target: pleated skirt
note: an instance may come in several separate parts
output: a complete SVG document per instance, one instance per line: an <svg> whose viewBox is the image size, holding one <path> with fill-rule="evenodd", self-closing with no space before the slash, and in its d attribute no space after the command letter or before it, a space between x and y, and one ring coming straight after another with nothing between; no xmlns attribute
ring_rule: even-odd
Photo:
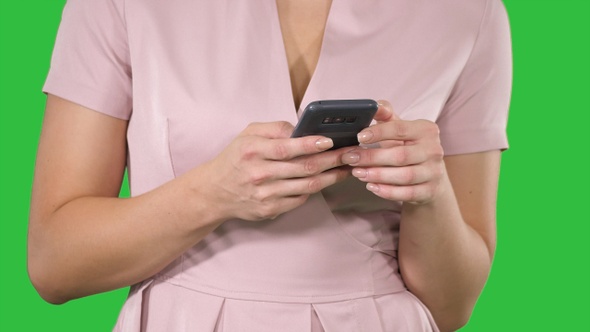
<svg viewBox="0 0 590 332"><path fill-rule="evenodd" d="M408 331L415 332L438 331L429 311L413 294L406 290L390 294L358 298L342 301L318 303L286 303L237 299L216 296L173 284L163 280L152 279L134 286L113 331L138 332L173 331L184 332L334 332L353 331L380 332L397 332Z"/></svg>

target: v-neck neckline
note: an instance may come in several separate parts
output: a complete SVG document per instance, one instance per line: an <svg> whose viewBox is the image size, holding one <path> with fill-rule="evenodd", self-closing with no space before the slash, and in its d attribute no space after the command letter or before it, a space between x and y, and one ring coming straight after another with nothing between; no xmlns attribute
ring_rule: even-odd
<svg viewBox="0 0 590 332"><path fill-rule="evenodd" d="M282 66L282 72L284 77L283 81L286 80L286 84L281 84L281 89L286 87L288 90L290 109L291 112L295 111L297 117L300 117L309 101L310 95L313 93L315 85L319 84L320 79L323 74L324 65L323 65L326 49L326 42L329 32L331 17L333 13L336 0L332 0L328 13L322 37L318 59L307 86L303 94L298 109L295 108L295 98L293 92L289 63L284 39L281 28L280 18L277 5L276 0L271 1L273 9L275 29L274 28L274 33L278 33L278 38L274 39L280 41L278 46L280 50Z"/></svg>

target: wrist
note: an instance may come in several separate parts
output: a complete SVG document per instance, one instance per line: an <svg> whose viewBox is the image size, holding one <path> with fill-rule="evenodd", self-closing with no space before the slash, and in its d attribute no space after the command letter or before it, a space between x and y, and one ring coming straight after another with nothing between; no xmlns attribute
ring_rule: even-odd
<svg viewBox="0 0 590 332"><path fill-rule="evenodd" d="M439 181L439 182L433 190L431 197L427 200L420 202L404 202L402 209L408 213L411 211L438 211L447 209L451 206L456 206L457 204L452 185L445 171Z"/></svg>
<svg viewBox="0 0 590 332"><path fill-rule="evenodd" d="M189 226L194 229L206 226L217 225L231 218L223 204L214 193L215 189L215 179L211 177L208 171L209 165L203 164L193 169L176 179L178 187L176 191L176 205L181 212L183 220L188 220Z"/></svg>

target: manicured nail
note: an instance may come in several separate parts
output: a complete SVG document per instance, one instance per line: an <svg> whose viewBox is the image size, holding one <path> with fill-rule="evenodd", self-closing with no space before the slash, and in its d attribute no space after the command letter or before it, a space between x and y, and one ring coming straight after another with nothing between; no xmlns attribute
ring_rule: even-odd
<svg viewBox="0 0 590 332"><path fill-rule="evenodd" d="M372 131L368 130L362 132L357 135L357 138L360 143L364 143L369 141L373 136L373 135Z"/></svg>
<svg viewBox="0 0 590 332"><path fill-rule="evenodd" d="M366 186L367 189L372 192L378 192L379 190L379 186L376 184L370 183L369 182Z"/></svg>
<svg viewBox="0 0 590 332"><path fill-rule="evenodd" d="M330 148L333 147L333 141L329 138L324 138L326 137L322 138L321 138L316 141L316 147L320 150L325 150Z"/></svg>
<svg viewBox="0 0 590 332"><path fill-rule="evenodd" d="M356 153L346 153L342 155L342 159L341 159L344 164L353 164L357 163L360 159L360 155Z"/></svg>
<svg viewBox="0 0 590 332"><path fill-rule="evenodd" d="M355 170L354 168L352 172L353 176L354 176L358 178L363 178L367 176L367 171L363 169L360 169L356 168Z"/></svg>

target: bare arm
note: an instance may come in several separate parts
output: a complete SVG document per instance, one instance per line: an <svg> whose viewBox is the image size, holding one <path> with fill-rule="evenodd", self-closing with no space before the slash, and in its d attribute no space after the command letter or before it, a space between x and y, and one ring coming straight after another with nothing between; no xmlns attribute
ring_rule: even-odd
<svg viewBox="0 0 590 332"><path fill-rule="evenodd" d="M384 102L376 116L380 123L362 132L359 140L366 143L380 142L381 149L360 149L342 158L354 167L353 174L361 180L367 182L368 189L383 198L403 201L398 253L401 274L408 288L425 303L442 331L449 331L457 329L466 323L488 276L495 247L495 222L496 196L501 152L496 151L444 157L436 124L425 120L413 121L404 121L397 118L388 103Z"/></svg>
<svg viewBox="0 0 590 332"><path fill-rule="evenodd" d="M216 158L145 194L127 199L117 198L126 162L126 121L107 116L54 96L49 95L37 159L31 206L28 246L28 267L31 280L42 297L51 303L62 303L71 299L130 285L152 276L226 220L233 218L259 220L275 216L303 204L309 195L344 178L347 173L344 169L331 169L341 165L339 151L316 154L332 146L331 141L318 137L288 139L293 127L286 123L253 124L246 129Z"/></svg>
<svg viewBox="0 0 590 332"><path fill-rule="evenodd" d="M126 286L142 280L161 270L184 250L201 239L220 222L188 196L188 188L180 181L174 181L145 195L128 199L117 199L126 161L126 134L127 122L95 112L54 96L49 95L36 165L30 220L28 258L29 272L33 283L43 297L49 302L60 303L73 298ZM204 217L188 222L190 214Z"/></svg>
<svg viewBox="0 0 590 332"><path fill-rule="evenodd" d="M441 196L429 203L421 205L406 204L403 209L399 249L400 269L408 288L428 306L442 331L455 330L466 324L489 274L496 242L495 222L496 218L496 196L500 157L500 151L489 152L445 157L446 174L441 185Z"/></svg>

